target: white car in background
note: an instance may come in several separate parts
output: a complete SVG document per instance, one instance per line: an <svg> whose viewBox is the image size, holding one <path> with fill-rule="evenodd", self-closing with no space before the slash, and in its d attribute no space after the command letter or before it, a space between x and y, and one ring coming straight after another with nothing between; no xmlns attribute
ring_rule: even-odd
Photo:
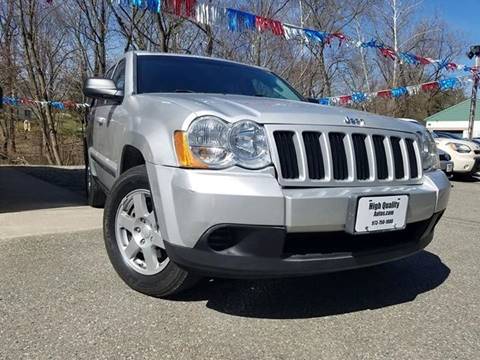
<svg viewBox="0 0 480 360"><path fill-rule="evenodd" d="M467 140L453 137L444 137L440 134L433 132L432 133L438 148L444 151L450 155L452 160L454 163L453 173L463 175L473 175L478 172L480 172L480 146L474 142Z"/></svg>

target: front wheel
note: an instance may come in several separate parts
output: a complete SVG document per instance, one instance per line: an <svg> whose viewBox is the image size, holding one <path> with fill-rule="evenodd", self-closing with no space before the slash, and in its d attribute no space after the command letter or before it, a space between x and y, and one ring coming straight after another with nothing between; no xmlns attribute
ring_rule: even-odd
<svg viewBox="0 0 480 360"><path fill-rule="evenodd" d="M104 218L104 239L107 252L114 269L126 284L135 290L151 296L162 297L179 292L191 286L196 282L197 278L188 272L182 269L170 260L165 250L162 236L159 230L153 204L146 168L142 165L133 168L125 172L114 185L105 205Z"/></svg>

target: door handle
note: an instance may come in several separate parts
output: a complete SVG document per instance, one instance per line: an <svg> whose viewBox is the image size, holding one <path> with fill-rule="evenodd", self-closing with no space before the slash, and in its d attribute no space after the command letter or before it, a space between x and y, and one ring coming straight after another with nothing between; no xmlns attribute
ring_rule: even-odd
<svg viewBox="0 0 480 360"><path fill-rule="evenodd" d="M106 120L106 118L102 117L97 117L96 119L100 127L101 126L104 124L105 124Z"/></svg>

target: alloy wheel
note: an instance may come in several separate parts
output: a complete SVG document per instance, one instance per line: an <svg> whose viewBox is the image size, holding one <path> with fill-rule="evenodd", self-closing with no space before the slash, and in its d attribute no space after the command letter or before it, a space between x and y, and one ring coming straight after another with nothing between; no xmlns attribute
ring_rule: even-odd
<svg viewBox="0 0 480 360"><path fill-rule="evenodd" d="M165 251L162 237L159 231L153 207L152 197L150 191L145 189L137 189L127 194L122 200L116 214L115 224L116 238L119 249L123 259L131 269L144 275L153 275L162 271L169 264L169 259Z"/></svg>

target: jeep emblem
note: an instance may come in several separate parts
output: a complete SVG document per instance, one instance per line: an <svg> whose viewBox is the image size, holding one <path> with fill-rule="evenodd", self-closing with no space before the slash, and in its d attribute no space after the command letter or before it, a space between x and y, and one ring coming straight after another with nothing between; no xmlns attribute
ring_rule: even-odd
<svg viewBox="0 0 480 360"><path fill-rule="evenodd" d="M346 124L360 126L364 126L365 124L365 123L364 119L359 118L355 118L346 116L344 120Z"/></svg>

